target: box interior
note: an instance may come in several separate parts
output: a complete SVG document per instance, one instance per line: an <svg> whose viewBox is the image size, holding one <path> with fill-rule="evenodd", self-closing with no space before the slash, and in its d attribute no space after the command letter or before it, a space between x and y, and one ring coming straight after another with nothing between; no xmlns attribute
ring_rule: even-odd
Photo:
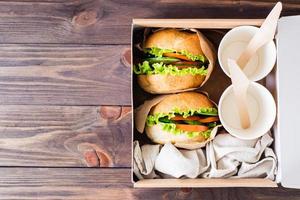
<svg viewBox="0 0 300 200"><path fill-rule="evenodd" d="M194 20L189 20L192 24L185 20L174 20L178 22L176 24L172 19L169 24L165 21L161 24L154 20L139 20L134 20L132 30L132 63L135 64L140 61L141 53L135 46L143 41L143 34L145 27L178 27L176 28L185 27L196 28L204 34L213 44L217 53L219 44L223 36L233 27L243 25L259 25L262 20L226 20L228 21L214 19L210 20L212 28L211 26L210 28L207 20L196 20L197 24ZM197 179L151 179L137 180L132 171L134 187L277 187L276 181L256 178L246 179L205 179L201 178ZM206 91L212 100L218 104L220 97L225 89L231 84L230 78L227 77L217 62L216 65L210 78L204 86L195 91ZM134 75L132 75L132 100L134 109L141 105L145 100L153 98L155 95L150 94L142 90L139 86ZM276 80L276 65L272 72L265 78L258 82L265 86L270 90L274 97L277 103ZM154 144L147 138L146 134L138 133L133 124L133 140L138 140L141 145L146 144ZM276 122L271 130L273 138L277 138ZM274 146L275 142L272 144L276 154L276 149ZM202 23L204 28L200 28Z"/></svg>

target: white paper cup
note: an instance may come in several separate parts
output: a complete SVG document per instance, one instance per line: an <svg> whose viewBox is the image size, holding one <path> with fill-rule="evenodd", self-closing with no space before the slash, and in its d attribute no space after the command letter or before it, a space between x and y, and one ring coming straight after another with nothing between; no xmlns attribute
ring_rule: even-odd
<svg viewBox="0 0 300 200"><path fill-rule="evenodd" d="M273 124L275 120L276 116L276 105L273 97L269 91L263 86L255 82L251 82L248 89L247 98L247 104L249 112L251 124L249 128L243 129L241 125L238 110L235 99L232 85L227 88L221 96L218 109L220 120L224 128L232 135L238 138L243 139L254 139L259 137L263 135L269 131Z"/></svg>
<svg viewBox="0 0 300 200"><path fill-rule="evenodd" d="M227 62L229 58L233 59L237 59L248 44L251 39L258 30L259 28L252 26L241 26L234 28L227 33L223 38L219 46L218 51L218 59L221 67L226 75L230 77L230 75ZM255 81L260 80L266 76L270 73L275 64L276 58L276 48L274 42L270 41L259 49L255 54L249 61L245 68L243 70L246 75L250 80Z"/></svg>

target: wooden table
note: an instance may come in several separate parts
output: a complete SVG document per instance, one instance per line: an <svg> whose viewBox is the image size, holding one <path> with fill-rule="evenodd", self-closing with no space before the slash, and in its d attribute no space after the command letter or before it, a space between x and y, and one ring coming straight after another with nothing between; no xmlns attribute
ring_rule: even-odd
<svg viewBox="0 0 300 200"><path fill-rule="evenodd" d="M262 1L210 0L162 0L158 1L146 0L113 1L103 0L28 0L0 1L0 171L0 199L162 199L285 199L300 199L300 190L285 189L280 187L273 189L246 188L184 189L132 189L130 174L131 158L130 77L130 69L120 61L123 54L130 46L130 25L133 18L264 18L274 4L271 0ZM300 0L284 1L283 15L300 14Z"/></svg>

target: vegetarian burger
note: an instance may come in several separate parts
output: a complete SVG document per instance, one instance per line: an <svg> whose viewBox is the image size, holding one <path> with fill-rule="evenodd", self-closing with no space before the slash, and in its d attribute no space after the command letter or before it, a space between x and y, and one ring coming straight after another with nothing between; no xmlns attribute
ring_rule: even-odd
<svg viewBox="0 0 300 200"><path fill-rule="evenodd" d="M143 48L145 56L142 63L140 63L134 66L134 73L137 74L138 84L146 91L152 93L171 93L186 89L199 87L207 80L206 77L210 75L213 67L213 63L209 63L213 60L213 52L206 38L200 33L175 29L164 29L155 32L148 37L143 44Z"/></svg>
<svg viewBox="0 0 300 200"><path fill-rule="evenodd" d="M189 145L189 144L205 142L209 138L213 128L217 126L219 119L217 109L214 104L210 101L206 95L195 92L185 92L171 95L165 98L152 108L147 118L145 131L147 135L153 142L163 144L170 142L180 147L180 143Z"/></svg>

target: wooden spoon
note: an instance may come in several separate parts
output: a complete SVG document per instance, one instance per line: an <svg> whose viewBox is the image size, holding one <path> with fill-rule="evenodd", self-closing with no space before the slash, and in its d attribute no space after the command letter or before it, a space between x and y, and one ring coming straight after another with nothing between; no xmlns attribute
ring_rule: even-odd
<svg viewBox="0 0 300 200"><path fill-rule="evenodd" d="M228 66L230 73L235 98L238 108L240 118L240 122L243 129L246 129L250 127L250 120L248 108L247 103L247 91L250 83L249 80L238 65L237 65L236 61L232 59L228 59Z"/></svg>
<svg viewBox="0 0 300 200"><path fill-rule="evenodd" d="M277 25L277 22L279 18L282 8L282 3L278 2L269 14L265 20L260 28L250 41L246 48L241 54L237 60L237 64L241 67L242 70L246 66L250 59L261 46L272 40L273 40L275 33Z"/></svg>

